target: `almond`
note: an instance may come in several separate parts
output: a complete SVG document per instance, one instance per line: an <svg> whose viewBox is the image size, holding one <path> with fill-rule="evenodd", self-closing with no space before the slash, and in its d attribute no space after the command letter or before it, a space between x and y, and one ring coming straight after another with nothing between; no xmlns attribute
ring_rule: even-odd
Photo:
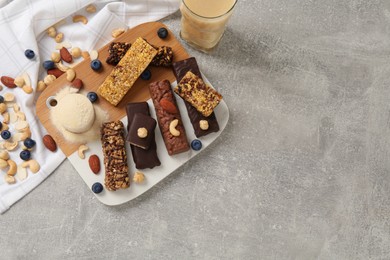
<svg viewBox="0 0 390 260"><path fill-rule="evenodd" d="M46 134L43 138L43 143L47 149L53 152L55 152L57 148L57 144L56 143L52 137L53 136L47 135Z"/></svg>
<svg viewBox="0 0 390 260"><path fill-rule="evenodd" d="M0 80L1 80L1 81L6 87L11 88L16 88L16 86L14 82L14 78L6 76L2 76Z"/></svg>
<svg viewBox="0 0 390 260"><path fill-rule="evenodd" d="M100 160L98 156L94 154L89 157L89 164L90 168L94 174L98 174L100 170Z"/></svg>
<svg viewBox="0 0 390 260"><path fill-rule="evenodd" d="M71 63L73 59L72 60L72 56L68 50L69 49L67 49L64 47L63 46L60 50L60 55L62 60L68 63Z"/></svg>
<svg viewBox="0 0 390 260"><path fill-rule="evenodd" d="M176 106L170 101L168 99L164 98L163 97L160 101L160 104L163 109L169 113L174 114L178 113Z"/></svg>
<svg viewBox="0 0 390 260"><path fill-rule="evenodd" d="M47 70L47 74L49 75L53 75L57 78L58 78L63 74L65 73L57 68L53 68L55 69L51 69Z"/></svg>
<svg viewBox="0 0 390 260"><path fill-rule="evenodd" d="M83 83L81 79L77 78L76 79L75 78L71 84L71 86L75 88L80 89L83 87Z"/></svg>

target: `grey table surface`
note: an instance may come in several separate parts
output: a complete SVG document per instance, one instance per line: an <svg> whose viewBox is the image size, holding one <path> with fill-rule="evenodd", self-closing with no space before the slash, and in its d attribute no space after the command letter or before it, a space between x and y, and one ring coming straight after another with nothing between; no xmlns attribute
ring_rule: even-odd
<svg viewBox="0 0 390 260"><path fill-rule="evenodd" d="M118 207L109 207L99 203L67 160L42 184L0 217L0 259L390 259L390 16L390 1L332 0L313 1L309 0L240 0L222 41L215 53L207 56L188 47L188 52L197 58L201 68L209 79L222 92L230 110L230 120L227 127L214 144L141 197ZM178 36L180 28L180 12L163 20Z"/></svg>

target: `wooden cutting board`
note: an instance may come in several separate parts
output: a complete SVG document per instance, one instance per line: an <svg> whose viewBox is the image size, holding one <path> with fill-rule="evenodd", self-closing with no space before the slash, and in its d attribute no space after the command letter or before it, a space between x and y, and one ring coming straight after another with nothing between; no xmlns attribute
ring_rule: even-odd
<svg viewBox="0 0 390 260"><path fill-rule="evenodd" d="M134 42L136 38L141 37L145 39L151 44L158 46L168 46L172 47L174 54L174 61L178 61L190 57L183 47L168 28L164 24L157 22L148 22L128 30L119 37L114 39L115 42ZM119 104L115 107L104 99L99 97L98 105L109 113L110 120L119 120L126 115L125 107L128 102L134 102L145 101L150 98L148 86L151 82L161 80L168 79L171 83L176 80L171 68L151 67L152 77L148 82L139 78L131 89ZM42 92L37 101L36 108L37 116L50 135L53 137L57 144L67 157L68 157L78 149L80 143L71 143L65 140L62 135L51 122L50 117L50 109L47 105L47 100L56 95L61 89L71 84L66 79L66 75L64 74L52 83ZM83 89L86 91L96 91L114 67L105 62L108 55L108 51L109 43L99 50L99 59L102 63L103 67L101 71L97 72L93 71L90 66L91 59L86 59L77 64L74 68L77 77L83 81L84 85ZM167 39L160 39L157 34L157 30L162 27L167 28L169 32Z"/></svg>

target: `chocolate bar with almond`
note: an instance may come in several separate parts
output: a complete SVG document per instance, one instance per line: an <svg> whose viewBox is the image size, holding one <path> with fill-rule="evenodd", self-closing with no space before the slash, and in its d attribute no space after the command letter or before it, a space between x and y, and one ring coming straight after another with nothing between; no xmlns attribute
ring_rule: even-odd
<svg viewBox="0 0 390 260"><path fill-rule="evenodd" d="M137 169L144 169L148 168L152 169L156 166L160 166L161 164L157 154L157 147L155 139L155 132L151 130L150 134L151 142L148 150L132 145L130 145L133 157L133 160ZM126 106L126 110L128 122L128 131L132 124L136 114L142 114L146 116L150 116L149 106L147 102L135 102L133 103L128 103Z"/></svg>
<svg viewBox="0 0 390 260"><path fill-rule="evenodd" d="M170 82L167 80L152 82L149 86L150 93L155 109L160 130L167 150L169 155L172 155L184 152L189 150L189 145L186 134L185 129L181 117L180 112L177 106L176 100L172 91Z"/></svg>
<svg viewBox="0 0 390 260"><path fill-rule="evenodd" d="M194 129L194 133L198 138L209 134L213 132L218 132L220 128L216 117L214 111L210 116L206 117L201 114L196 108L186 101L184 101L191 123ZM199 77L202 78L202 76L198 66L195 57L190 58L173 63L173 71L178 83L189 70ZM201 124L205 124L203 123L207 122L208 127L202 127L201 129Z"/></svg>

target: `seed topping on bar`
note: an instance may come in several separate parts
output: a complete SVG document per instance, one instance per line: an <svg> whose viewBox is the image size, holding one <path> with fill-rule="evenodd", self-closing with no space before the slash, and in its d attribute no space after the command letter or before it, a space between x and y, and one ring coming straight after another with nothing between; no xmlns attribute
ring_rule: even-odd
<svg viewBox="0 0 390 260"><path fill-rule="evenodd" d="M113 105L116 106L130 89L141 74L145 70L152 60L157 53L157 51L143 39L140 36L132 45L118 64L112 71L110 75L106 78L102 85L98 88L97 92L99 94Z"/></svg>
<svg viewBox="0 0 390 260"><path fill-rule="evenodd" d="M174 89L174 91L193 106L206 117L210 115L222 99L222 95L215 90L210 86L204 83L203 80L190 71L189 70Z"/></svg>

